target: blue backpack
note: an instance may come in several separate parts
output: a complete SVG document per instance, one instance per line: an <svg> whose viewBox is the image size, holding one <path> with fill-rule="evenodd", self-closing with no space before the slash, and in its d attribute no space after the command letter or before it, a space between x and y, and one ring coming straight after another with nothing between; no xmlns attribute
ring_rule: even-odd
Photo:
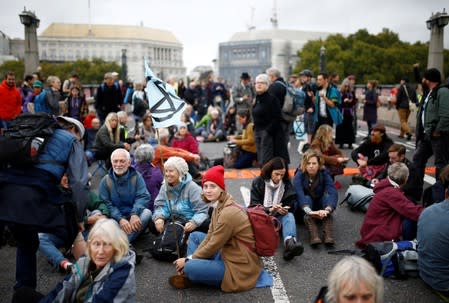
<svg viewBox="0 0 449 303"><path fill-rule="evenodd" d="M51 111L46 101L46 96L49 91L49 88L45 88L40 94L35 97L34 102L34 109L36 113L40 112L51 113Z"/></svg>
<svg viewBox="0 0 449 303"><path fill-rule="evenodd" d="M302 115L305 111L305 105L304 107L305 97L305 93L301 90L297 89L290 84L286 84L281 81L276 81L286 88L286 93L282 109L282 113L283 119L289 122L294 121L298 115Z"/></svg>

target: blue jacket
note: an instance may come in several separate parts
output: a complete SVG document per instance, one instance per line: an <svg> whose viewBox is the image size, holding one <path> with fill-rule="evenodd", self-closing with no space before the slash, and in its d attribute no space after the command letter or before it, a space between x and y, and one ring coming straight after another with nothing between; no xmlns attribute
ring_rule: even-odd
<svg viewBox="0 0 449 303"><path fill-rule="evenodd" d="M129 167L127 172L122 176L116 176L111 167L108 175L104 176L99 185L99 193L100 199L106 202L111 213L111 217L117 221L123 218L127 219L132 215L137 215L139 216L146 207L150 199L150 195L147 189L144 181L141 175L134 168ZM111 188L108 187L108 177L111 181ZM136 181L133 181L134 177Z"/></svg>
<svg viewBox="0 0 449 303"><path fill-rule="evenodd" d="M326 97L334 102L335 107L329 107L326 103L326 108L328 112L334 123L334 124L339 125L342 121L342 117L340 111L340 107L342 102L341 99L341 95L337 88L333 85L329 84L329 85L326 91ZM316 97L315 106L314 121L318 123L318 120L320 108L319 109L320 99L321 99L319 95L320 90L318 89L317 89L315 97Z"/></svg>
<svg viewBox="0 0 449 303"><path fill-rule="evenodd" d="M313 198L309 190L309 180L307 175L298 170L294 178L293 183L297 196L297 205L302 209L307 206L311 208L314 211L323 209L329 206L333 209L335 209L337 205L338 197L338 193L336 189L333 181L330 175L326 169L320 169L317 176L319 180L318 184L314 192L315 199Z"/></svg>
<svg viewBox="0 0 449 303"><path fill-rule="evenodd" d="M135 256L134 252L130 250L127 255L123 256L121 260L116 263L112 261L107 264L100 272L91 283L84 302L88 303L95 302L101 302L122 303L135 302L136 289L135 274L134 272ZM40 301L40 303L57 302L65 303L70 302L76 302L76 294L88 271L89 263L92 261L87 257L81 257L75 265L71 274L66 276L63 281L59 282L55 288Z"/></svg>
<svg viewBox="0 0 449 303"><path fill-rule="evenodd" d="M171 214L170 209L171 208L175 219L181 219L185 221L192 221L198 228L208 217L208 205L201 199L201 189L192 179L191 175L187 174L181 182L174 187L170 186L166 183L163 184L156 199L155 198L153 220L154 221L159 218L163 218L166 222L170 218ZM170 200L170 208L168 204Z"/></svg>

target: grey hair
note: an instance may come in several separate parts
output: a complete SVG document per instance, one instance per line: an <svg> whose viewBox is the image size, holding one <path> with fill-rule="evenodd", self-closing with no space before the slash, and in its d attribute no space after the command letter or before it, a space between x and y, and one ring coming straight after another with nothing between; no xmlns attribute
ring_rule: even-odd
<svg viewBox="0 0 449 303"><path fill-rule="evenodd" d="M378 275L372 265L362 258L357 256L348 256L339 261L333 268L328 277L328 290L326 296L327 301L330 303L337 303L339 295L343 288L348 288L351 290L357 290L361 284L372 291L374 296L374 303L383 303L384 289L383 278Z"/></svg>
<svg viewBox="0 0 449 303"><path fill-rule="evenodd" d="M149 144L143 144L139 146L138 146L136 150L135 151L135 158L137 163L151 162L153 160L154 156L154 148Z"/></svg>
<svg viewBox="0 0 449 303"><path fill-rule="evenodd" d="M272 68L268 68L266 71L267 74L276 77L274 78L279 78L281 75L280 71L276 68L274 67L270 67Z"/></svg>
<svg viewBox="0 0 449 303"><path fill-rule="evenodd" d="M260 74L256 76L256 82L263 82L267 84L268 86L270 83L270 82L269 78L267 74Z"/></svg>
<svg viewBox="0 0 449 303"><path fill-rule="evenodd" d="M129 245L128 238L124 231L120 228L117 222L113 219L99 219L94 225L89 234L87 241L88 245L87 246L86 253L89 258L91 258L91 251L90 247L94 238L97 237L101 238L102 240L111 244L114 249L114 255L113 257L115 262L119 262L122 257L128 253L129 249Z"/></svg>
<svg viewBox="0 0 449 303"><path fill-rule="evenodd" d="M169 130L166 128L159 128L156 133L155 136L157 137L155 138L160 140L164 138L168 138L170 135Z"/></svg>
<svg viewBox="0 0 449 303"><path fill-rule="evenodd" d="M50 87L54 82L59 81L60 81L59 77L55 76L49 76L47 79L47 83Z"/></svg>
<svg viewBox="0 0 449 303"><path fill-rule="evenodd" d="M397 162L399 163L394 163L390 165L389 165L387 173L389 178L393 181L400 185L405 184L408 178L409 174L409 170L407 166L403 163L401 162Z"/></svg>
<svg viewBox="0 0 449 303"><path fill-rule="evenodd" d="M130 154L126 149L122 148L119 148L115 149L111 154L111 158L110 156L111 161L111 163L113 159L116 154L123 153L126 155L127 160L131 160Z"/></svg>
<svg viewBox="0 0 449 303"><path fill-rule="evenodd" d="M105 72L104 79L112 79L113 77L113 76L112 72L107 72L106 74Z"/></svg>
<svg viewBox="0 0 449 303"><path fill-rule="evenodd" d="M124 111L119 111L118 110L117 115L119 119L123 117L127 117L127 113Z"/></svg>

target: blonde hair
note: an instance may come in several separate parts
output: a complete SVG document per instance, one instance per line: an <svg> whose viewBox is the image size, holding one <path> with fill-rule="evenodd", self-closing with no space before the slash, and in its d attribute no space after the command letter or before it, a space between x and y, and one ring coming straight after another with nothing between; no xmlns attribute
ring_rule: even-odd
<svg viewBox="0 0 449 303"><path fill-rule="evenodd" d="M319 165L319 169L323 167L324 163L324 159L322 158L318 152L309 149L309 150L304 153L300 164L300 168L301 172L305 173L307 170L307 164L310 159L314 157L316 157L318 161Z"/></svg>
<svg viewBox="0 0 449 303"><path fill-rule="evenodd" d="M333 132L333 128L326 124L322 124L317 130L315 134L313 142L314 141L318 141L320 145L320 149L322 153L323 152L326 151L329 147L333 140L331 136Z"/></svg>
<svg viewBox="0 0 449 303"><path fill-rule="evenodd" d="M383 301L384 292L383 279L376 272L372 265L362 258L357 256L348 256L339 261L333 268L328 277L328 291L325 298L331 303L337 303L338 301L339 294L343 287L348 287L352 290L358 289L361 284L363 284L374 293L374 303L382 303Z"/></svg>
<svg viewBox="0 0 449 303"><path fill-rule="evenodd" d="M112 246L114 250L114 255L113 257L115 262L118 262L122 257L128 253L129 247L129 243L128 238L124 231L121 229L116 221L112 219L99 219L95 224L89 233L87 241L87 246L86 253L89 258L91 258L90 249L90 245L94 237L101 237L104 241L109 242Z"/></svg>
<svg viewBox="0 0 449 303"><path fill-rule="evenodd" d="M105 120L105 124L108 130L110 140L114 143L116 144L120 143L120 125L117 113L113 112L110 112L107 116ZM113 130L110 125L110 122L114 117L117 121L117 126L115 130L115 134L114 135Z"/></svg>

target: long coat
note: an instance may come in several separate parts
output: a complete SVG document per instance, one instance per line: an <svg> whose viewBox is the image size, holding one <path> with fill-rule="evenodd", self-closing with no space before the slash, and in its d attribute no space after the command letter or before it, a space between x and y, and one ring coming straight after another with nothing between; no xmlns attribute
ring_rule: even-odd
<svg viewBox="0 0 449 303"><path fill-rule="evenodd" d="M254 288L262 269L262 264L259 256L247 247L252 247L255 243L253 231L247 215L243 209L236 205L231 195L227 193L223 193L219 200L217 205L212 214L208 234L192 256L193 259L204 259L212 257L215 253L220 252L225 265L225 271L223 280L221 285L221 289L226 292L235 292L248 290Z"/></svg>

